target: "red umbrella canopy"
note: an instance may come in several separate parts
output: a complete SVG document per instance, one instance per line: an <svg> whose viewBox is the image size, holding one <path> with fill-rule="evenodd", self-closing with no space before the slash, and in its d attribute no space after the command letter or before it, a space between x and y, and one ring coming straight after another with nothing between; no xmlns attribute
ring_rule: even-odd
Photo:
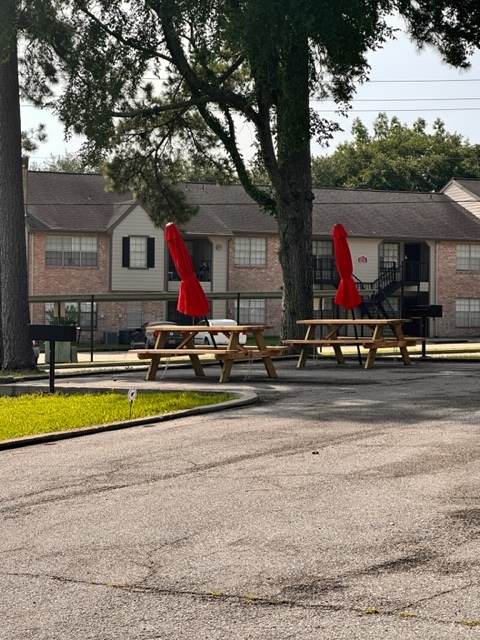
<svg viewBox="0 0 480 640"><path fill-rule="evenodd" d="M192 259L190 254L178 228L173 222L166 225L166 238L172 258L178 273L181 277L181 281L177 308L181 313L195 317L205 316L210 310L210 306L204 290L195 273Z"/></svg>
<svg viewBox="0 0 480 640"><path fill-rule="evenodd" d="M362 298L358 291L353 276L353 266L351 254L347 239L348 234L344 226L340 224L334 225L333 234L335 257L338 271L340 275L341 279L334 302L346 309L354 309L362 303Z"/></svg>

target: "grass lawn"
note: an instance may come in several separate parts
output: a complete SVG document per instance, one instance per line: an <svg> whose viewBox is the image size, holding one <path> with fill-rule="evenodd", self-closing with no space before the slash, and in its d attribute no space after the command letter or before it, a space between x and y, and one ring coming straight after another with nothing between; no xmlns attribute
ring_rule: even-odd
<svg viewBox="0 0 480 640"><path fill-rule="evenodd" d="M154 416L175 411L219 403L232 399L232 395L227 393L209 394L189 392L172 392L146 393L138 392L137 398L131 403L127 395L115 392L91 394L27 394L15 397L0 397L0 441L33 435L70 430L139 418Z"/></svg>

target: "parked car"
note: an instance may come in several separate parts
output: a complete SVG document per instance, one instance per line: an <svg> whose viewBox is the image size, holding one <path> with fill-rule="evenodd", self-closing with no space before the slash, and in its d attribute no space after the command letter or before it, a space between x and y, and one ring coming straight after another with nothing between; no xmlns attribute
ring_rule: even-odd
<svg viewBox="0 0 480 640"><path fill-rule="evenodd" d="M35 361L37 364L38 360L40 353L40 344L38 340L32 340L33 346Z"/></svg>
<svg viewBox="0 0 480 640"><path fill-rule="evenodd" d="M158 332L149 328L156 325L172 325L172 331L169 332L164 348L173 348L179 345L183 339L182 334L174 329L177 323L161 320L163 321L152 321L145 324L145 348L154 348L158 336Z"/></svg>
<svg viewBox="0 0 480 640"><path fill-rule="evenodd" d="M206 331L197 333L195 337L195 343L201 345L214 345L211 332ZM215 341L215 346L227 346L229 339L224 333L213 332L213 336ZM215 326L216 325L229 326L237 325L237 321L230 319L209 319L208 324ZM239 344L245 344L247 339L247 334L242 332L239 336ZM206 321L202 320L198 325L207 325Z"/></svg>

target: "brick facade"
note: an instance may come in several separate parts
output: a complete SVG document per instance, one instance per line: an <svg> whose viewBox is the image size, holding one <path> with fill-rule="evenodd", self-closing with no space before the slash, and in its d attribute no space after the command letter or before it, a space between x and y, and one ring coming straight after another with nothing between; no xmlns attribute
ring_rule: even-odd
<svg viewBox="0 0 480 640"><path fill-rule="evenodd" d="M283 283L283 277L278 256L279 250L279 239L275 237L266 237L266 265L261 267L257 266L237 266L235 262L235 238L229 242L229 258L228 291L280 291ZM274 328L270 331L270 335L279 335L280 331L282 316L281 299L266 299L265 304L265 324L271 324ZM228 304L229 314L232 318L236 318L235 301L230 300ZM253 233L250 237L256 237Z"/></svg>
<svg viewBox="0 0 480 640"><path fill-rule="evenodd" d="M480 326L464 327L456 326L456 299L464 298L480 299L480 273L457 271L457 257L456 253L457 243L451 242L438 242L437 247L437 269L438 273L437 282L437 302L443 306L443 318L435 320L435 335L439 337L475 337L480 335ZM480 243L467 243L471 244L480 244Z"/></svg>

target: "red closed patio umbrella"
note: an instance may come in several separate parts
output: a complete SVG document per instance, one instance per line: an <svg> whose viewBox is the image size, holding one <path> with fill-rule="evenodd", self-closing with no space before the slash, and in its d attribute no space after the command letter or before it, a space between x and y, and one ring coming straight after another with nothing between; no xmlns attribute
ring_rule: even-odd
<svg viewBox="0 0 480 640"><path fill-rule="evenodd" d="M174 223L167 223L165 230L166 238L172 258L178 273L181 279L177 308L181 313L195 317L205 317L210 310L210 306L204 290L195 273L193 262L190 254L179 230Z"/></svg>
<svg viewBox="0 0 480 640"><path fill-rule="evenodd" d="M334 302L348 310L352 310L352 317L354 320L354 308L358 307L363 301L359 293L353 278L353 265L350 248L347 239L348 234L345 228L342 224L335 224L333 230L334 249L337 268L341 279L338 288ZM361 365L360 346L357 344L358 359ZM355 335L358 340L357 329L354 324Z"/></svg>

